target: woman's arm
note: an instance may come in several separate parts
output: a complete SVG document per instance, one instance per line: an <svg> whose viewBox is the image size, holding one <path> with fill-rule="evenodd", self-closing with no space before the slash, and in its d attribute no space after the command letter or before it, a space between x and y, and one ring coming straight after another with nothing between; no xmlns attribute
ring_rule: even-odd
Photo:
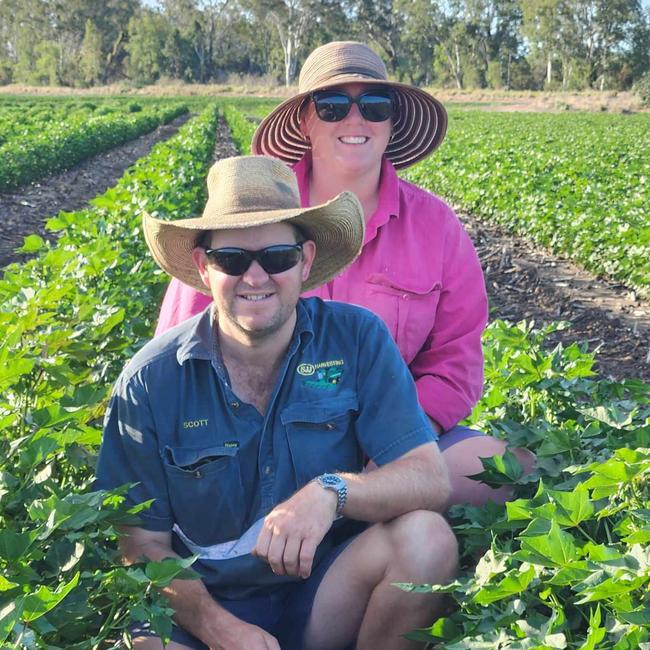
<svg viewBox="0 0 650 650"><path fill-rule="evenodd" d="M469 414L481 395L483 387L483 357L481 339L488 317L488 306L483 273L474 247L468 235L456 220L456 226L448 230L445 237L441 293L438 303L433 327L424 345L411 363L410 368L416 383L420 403L427 414L446 432Z"/></svg>

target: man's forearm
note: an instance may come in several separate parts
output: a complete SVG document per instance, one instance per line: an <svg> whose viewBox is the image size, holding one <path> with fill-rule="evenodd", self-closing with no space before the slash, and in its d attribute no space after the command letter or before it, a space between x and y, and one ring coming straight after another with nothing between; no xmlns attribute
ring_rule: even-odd
<svg viewBox="0 0 650 650"><path fill-rule="evenodd" d="M354 519L371 522L387 521L412 510L423 509L441 512L445 510L451 490L445 464L438 450L429 445L424 445L410 454L373 471L357 474L340 474L348 483L348 499L343 511L344 516Z"/></svg>
<svg viewBox="0 0 650 650"><path fill-rule="evenodd" d="M175 612L174 618L179 625L209 645L224 632L240 621L228 612L215 601L209 593L201 580L174 579L166 588L161 590ZM128 538L122 538L121 546L124 559L128 563L136 562L144 558L155 561L160 561L171 557L181 559L168 545L154 541L140 544L133 541L129 542Z"/></svg>

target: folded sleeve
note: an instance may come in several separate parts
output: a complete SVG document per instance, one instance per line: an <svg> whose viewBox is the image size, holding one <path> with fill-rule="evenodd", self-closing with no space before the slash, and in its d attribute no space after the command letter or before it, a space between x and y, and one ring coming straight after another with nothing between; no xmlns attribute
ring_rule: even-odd
<svg viewBox="0 0 650 650"><path fill-rule="evenodd" d="M356 427L357 437L364 452L379 466L396 459L420 445L437 440L437 436L419 403L413 378L387 328L381 320L373 315L358 338L359 360L357 381L359 405Z"/></svg>
<svg viewBox="0 0 650 650"><path fill-rule="evenodd" d="M449 208L451 214L445 234L442 285L433 328L424 345L409 366L416 383L420 403L428 415L442 427L443 431L448 430L468 415L481 396L483 385L483 358L481 337L487 323L488 309L484 278L477 254L469 237Z"/></svg>
<svg viewBox="0 0 650 650"><path fill-rule="evenodd" d="M157 336L204 310L211 301L210 297L185 284L174 278L172 278L164 297L155 334Z"/></svg>

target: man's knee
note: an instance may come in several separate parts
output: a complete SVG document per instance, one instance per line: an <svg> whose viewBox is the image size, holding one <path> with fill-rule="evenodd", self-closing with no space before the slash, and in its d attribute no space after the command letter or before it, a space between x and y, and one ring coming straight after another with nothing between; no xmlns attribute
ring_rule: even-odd
<svg viewBox="0 0 650 650"><path fill-rule="evenodd" d="M405 514L391 521L387 526L395 561L399 566L409 570L414 576L409 580L446 581L455 574L458 562L458 546L456 538L450 526L443 516L435 512L424 510L417 510Z"/></svg>

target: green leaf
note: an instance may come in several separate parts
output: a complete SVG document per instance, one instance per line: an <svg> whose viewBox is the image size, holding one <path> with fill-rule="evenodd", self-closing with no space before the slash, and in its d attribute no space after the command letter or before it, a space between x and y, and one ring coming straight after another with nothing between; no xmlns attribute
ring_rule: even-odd
<svg viewBox="0 0 650 650"><path fill-rule="evenodd" d="M43 247L45 243L42 237L35 234L32 234L24 238L24 242L22 247L18 249L18 252L29 253L33 253L39 251Z"/></svg>
<svg viewBox="0 0 650 650"><path fill-rule="evenodd" d="M589 568L587 561L578 561L571 564L571 566L558 569L552 577L547 580L547 584L555 586L572 586L584 580L591 575L593 568Z"/></svg>
<svg viewBox="0 0 650 650"><path fill-rule="evenodd" d="M590 611L589 625L587 637L585 641L577 650L595 650L606 635L606 628L601 627L601 618L600 605L598 605L595 610Z"/></svg>
<svg viewBox="0 0 650 650"><path fill-rule="evenodd" d="M22 597L5 604L0 609L0 643L4 643L7 639L16 625L19 623L22 613L24 605L24 598Z"/></svg>
<svg viewBox="0 0 650 650"><path fill-rule="evenodd" d="M534 515L534 508L530 506L531 501L527 499L516 499L505 503L508 521L523 521L532 519Z"/></svg>
<svg viewBox="0 0 650 650"><path fill-rule="evenodd" d="M83 416L83 412L81 407L64 407L59 404L54 404L44 408L33 412L32 417L35 424L43 428L50 428L66 422L78 419L80 414Z"/></svg>
<svg viewBox="0 0 650 650"><path fill-rule="evenodd" d="M455 622L445 616L437 619L431 627L415 630L404 635L407 639L424 643L431 642L432 639L439 639L447 641L452 641L461 636L462 630Z"/></svg>
<svg viewBox="0 0 650 650"><path fill-rule="evenodd" d="M532 563L547 566L567 567L578 559L578 553L573 536L560 528L556 521L552 521L548 534L536 536L520 536L521 548L519 556Z"/></svg>
<svg viewBox="0 0 650 650"><path fill-rule="evenodd" d="M601 405L596 407L588 408L582 408L576 409L581 413L587 417L596 420L616 429L621 429L630 426L634 419L636 413L637 405L633 402L620 402L617 404Z"/></svg>
<svg viewBox="0 0 650 650"><path fill-rule="evenodd" d="M566 492L551 490L547 491L548 497L552 499L560 509L558 514L563 515L565 520L571 525L576 526L592 517L594 513L594 507L589 497L588 490L584 484L580 484L571 492Z"/></svg>
<svg viewBox="0 0 650 650"><path fill-rule="evenodd" d="M575 588L580 597L575 603L582 604L604 600L610 600L620 596L634 591L639 588L647 582L647 578L643 576L632 577L627 574L622 575L624 576L608 578L593 587L589 584L589 578Z"/></svg>
<svg viewBox="0 0 650 650"><path fill-rule="evenodd" d="M20 378L30 373L34 367L35 363L33 360L22 358L16 358L18 359L8 360L0 365L0 389L4 389L11 384L15 383Z"/></svg>
<svg viewBox="0 0 650 650"><path fill-rule="evenodd" d="M474 596L473 601L481 605L488 605L511 596L520 594L526 590L536 575L534 567L529 566L514 569L508 572L506 576L496 585L490 584L483 586L479 592Z"/></svg>
<svg viewBox="0 0 650 650"><path fill-rule="evenodd" d="M11 563L15 563L24 557L37 537L37 532L33 531L19 533L9 530L0 531L0 556Z"/></svg>
<svg viewBox="0 0 650 650"><path fill-rule="evenodd" d="M9 581L5 576L0 575L0 591L7 591L19 586L19 585L20 584Z"/></svg>
<svg viewBox="0 0 650 650"><path fill-rule="evenodd" d="M148 561L145 568L145 574L155 586L160 587L167 586L174 578L191 579L199 579L201 575L190 569L191 565L196 561L195 555L184 559L168 558L158 562Z"/></svg>
<svg viewBox="0 0 650 650"><path fill-rule="evenodd" d="M24 621L29 622L34 621L48 612L58 605L77 585L79 581L79 573L76 573L70 581L59 586L56 590L52 591L47 586L42 586L35 592L26 596L24 600L24 607L22 617Z"/></svg>
<svg viewBox="0 0 650 650"><path fill-rule="evenodd" d="M650 620L650 607L644 607L644 608L629 612L623 612L619 611L616 615L618 619L630 624L640 626L647 627Z"/></svg>
<svg viewBox="0 0 650 650"><path fill-rule="evenodd" d="M511 451L506 450L503 455L497 455L487 458L480 458L481 462L484 468L483 472L468 477L472 479L483 482L489 485L501 486L502 485L511 485L518 482L523 477L523 469L516 456Z"/></svg>
<svg viewBox="0 0 650 650"><path fill-rule="evenodd" d="M646 544L650 543L650 527L646 526L627 535L622 537L622 541L629 545L638 544Z"/></svg>

